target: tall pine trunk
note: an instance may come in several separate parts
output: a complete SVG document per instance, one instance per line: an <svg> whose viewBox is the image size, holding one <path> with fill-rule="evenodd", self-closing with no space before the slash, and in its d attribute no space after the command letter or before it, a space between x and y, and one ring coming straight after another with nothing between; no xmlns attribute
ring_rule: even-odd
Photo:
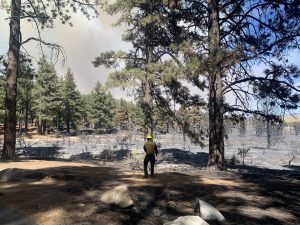
<svg viewBox="0 0 300 225"><path fill-rule="evenodd" d="M8 64L6 78L7 85L6 89L5 110L4 135L4 143L2 153L2 159L15 159L16 132L16 126L17 122L16 113L16 106L17 84L17 78L19 63L20 41L21 34L20 27L20 20L21 0L11 0L11 7L10 30L9 44L8 57Z"/></svg>
<svg viewBox="0 0 300 225"><path fill-rule="evenodd" d="M211 63L209 70L209 133L209 151L208 170L221 170L224 166L224 136L223 113L223 103L222 84L221 69L219 63L217 62L220 49L220 38L219 15L219 0L208 0L208 10L209 14L208 29L209 51L209 56Z"/></svg>
<svg viewBox="0 0 300 225"><path fill-rule="evenodd" d="M149 134L153 135L153 121L152 117L153 111L153 98L152 94L153 90L152 91L153 86L152 82L149 78L149 75L147 71L146 70L145 84L144 89L145 93L144 98L144 111L145 115L144 126L144 133L145 135ZM148 64L152 63L152 51L153 51L152 47L148 47L147 50L147 64Z"/></svg>

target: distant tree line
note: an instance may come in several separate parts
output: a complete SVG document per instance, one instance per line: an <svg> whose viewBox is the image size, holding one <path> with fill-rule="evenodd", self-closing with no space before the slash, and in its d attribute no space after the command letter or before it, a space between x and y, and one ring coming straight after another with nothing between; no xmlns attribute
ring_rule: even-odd
<svg viewBox="0 0 300 225"><path fill-rule="evenodd" d="M96 132L104 133L108 132L114 128L121 130L142 130L144 123L144 114L141 102L139 99L135 102L127 101L123 99L114 99L109 90L99 82L96 82L94 87L90 93L86 95L81 94L77 87L73 72L68 68L65 74L60 76L56 71L54 66L45 56L40 59L35 70L30 59L21 54L19 77L18 81L17 110L17 123L18 129L25 132L29 130L29 125L36 127L39 134L44 134L54 129L69 132L73 130L91 128L96 130ZM166 133L173 129L180 129L172 118L161 108L156 105L153 114L155 129L159 132ZM195 108L190 112L186 110L175 110L180 119L186 123L190 122L195 125L192 129L199 129L202 123L200 115ZM4 79L1 79L1 87L0 94L1 102L4 103L5 93L5 84ZM4 104L1 104L0 122L4 124Z"/></svg>

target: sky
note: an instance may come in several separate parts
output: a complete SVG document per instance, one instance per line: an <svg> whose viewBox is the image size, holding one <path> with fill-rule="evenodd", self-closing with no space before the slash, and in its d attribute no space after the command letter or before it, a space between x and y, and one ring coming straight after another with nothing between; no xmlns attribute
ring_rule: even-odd
<svg viewBox="0 0 300 225"><path fill-rule="evenodd" d="M104 84L110 71L101 66L97 68L94 67L91 62L102 52L113 50L125 50L131 48L128 43L122 42L121 37L124 27L115 27L111 26L115 19L101 11L99 17L89 20L84 16L79 13L72 15L73 27L56 23L56 28L49 30L42 31L42 36L45 41L58 44L64 47L67 58L66 64L62 65L62 59L55 64L56 70L60 76L64 74L69 66L70 67L75 77L79 91L83 94L88 94L93 88L96 82L99 81ZM0 9L0 54L4 54L8 52L9 29L9 21L5 19L9 16L5 11ZM21 26L22 32L22 39L24 40L31 36L37 36L35 28L30 24L26 22L22 22ZM42 55L36 42L30 42L24 46L29 54L37 59ZM116 88L111 90L115 98L124 97L125 93Z"/></svg>
<svg viewBox="0 0 300 225"><path fill-rule="evenodd" d="M96 82L99 81L103 84L105 83L110 71L106 69L103 66L96 68L90 63L102 52L113 50L126 50L130 48L130 44L122 42L122 34L125 28L111 26L117 18L106 15L103 11L100 10L99 17L89 20L80 13L74 14L71 15L74 26L72 27L58 23L54 29L46 30L42 32L42 37L48 42L56 43L64 47L67 58L65 65L60 62L56 63L56 70L60 76L64 74L69 66L70 67L75 77L79 91L83 94L87 94L91 92ZM8 15L5 11L0 9L0 54L5 54L8 49L9 25L7 19ZM22 22L21 27L23 40L31 36L36 35L36 30L32 25L26 22ZM37 43L31 42L25 45L28 53L38 59L41 55ZM294 51L290 53L290 62L300 66L300 51ZM114 97L118 99L122 97L128 99L133 99L130 97L126 96L126 92L121 91L120 89L115 88L111 90ZM265 69L261 66L258 66L253 70L260 73ZM191 86L192 92L196 92Z"/></svg>

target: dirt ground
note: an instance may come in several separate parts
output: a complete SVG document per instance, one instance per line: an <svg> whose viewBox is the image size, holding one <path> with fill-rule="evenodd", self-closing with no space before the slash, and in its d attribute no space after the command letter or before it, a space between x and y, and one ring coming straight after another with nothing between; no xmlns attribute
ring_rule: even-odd
<svg viewBox="0 0 300 225"><path fill-rule="evenodd" d="M287 224L300 224L300 184L298 171L251 170L227 171L215 173L209 173L205 170L199 170L195 176L177 172L166 171L159 171L154 179L142 179L142 172L135 172L111 166L117 162L109 163L87 163L63 161L27 160L14 162L0 162L0 172L8 168L18 168L9 181L0 181L0 224L5 225L75 225L135 225L140 224L159 225L183 215L193 215L193 209L192 204L197 196L217 208L225 217L229 224L268 224L272 225ZM136 206L131 209L122 210L115 207L106 205L100 202L99 195L105 191L113 188L120 184L127 184Z"/></svg>

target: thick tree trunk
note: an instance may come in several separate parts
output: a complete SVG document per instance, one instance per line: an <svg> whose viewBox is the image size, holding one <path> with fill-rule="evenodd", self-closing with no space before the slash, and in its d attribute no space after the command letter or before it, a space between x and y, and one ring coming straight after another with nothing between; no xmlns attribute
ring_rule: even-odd
<svg viewBox="0 0 300 225"><path fill-rule="evenodd" d="M223 104L222 83L221 70L217 55L219 54L220 50L220 37L219 16L219 12L218 8L219 2L218 0L208 0L208 6L209 16L208 27L209 49L210 49L209 56L211 64L209 70L209 133L209 151L208 170L218 170L223 169L224 165L224 136L223 113Z"/></svg>
<svg viewBox="0 0 300 225"><path fill-rule="evenodd" d="M150 134L153 136L153 120L152 116L153 112L153 101L152 90L153 86L152 82L149 78L147 73L145 81L144 92L145 90L144 103L144 111L145 115L144 126L144 133L145 135ZM148 64L152 63L152 47L148 47L147 50L147 62Z"/></svg>
<svg viewBox="0 0 300 225"><path fill-rule="evenodd" d="M16 106L17 84L17 78L19 62L20 40L20 18L21 0L12 0L11 3L10 33L9 43L8 58L8 63L6 79L7 85L6 89L5 110L4 136L4 144L2 152L2 159L15 159L16 132L16 126L17 122L16 113Z"/></svg>

